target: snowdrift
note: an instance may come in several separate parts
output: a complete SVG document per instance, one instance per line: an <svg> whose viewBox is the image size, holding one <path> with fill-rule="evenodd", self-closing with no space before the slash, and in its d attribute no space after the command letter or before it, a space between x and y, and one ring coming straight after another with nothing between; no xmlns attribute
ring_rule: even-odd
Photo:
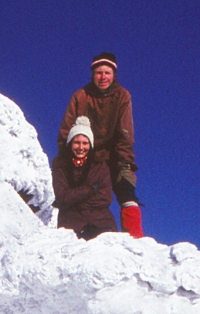
<svg viewBox="0 0 200 314"><path fill-rule="evenodd" d="M13 102L4 96L0 94L0 197L1 201L0 208L1 217L0 228L0 314L22 314L66 314L70 313L93 314L196 314L200 313L200 253L194 245L189 243L179 243L169 246L157 243L154 239L146 237L141 239L135 239L125 233L105 233L90 241L78 240L73 231L64 229L56 229L57 212L51 205L54 199L51 177L51 172L46 154L42 150L37 138L37 132L26 120L20 108Z"/></svg>

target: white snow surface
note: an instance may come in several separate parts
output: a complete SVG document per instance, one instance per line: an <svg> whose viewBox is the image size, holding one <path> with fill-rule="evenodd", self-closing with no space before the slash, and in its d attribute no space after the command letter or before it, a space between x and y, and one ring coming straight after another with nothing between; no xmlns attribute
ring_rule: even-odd
<svg viewBox="0 0 200 314"><path fill-rule="evenodd" d="M79 240L73 231L62 228L56 230L57 210L51 206L54 199L49 162L38 141L36 129L27 122L21 109L12 101L0 94L0 210L1 214L0 229L0 314L69 314L185 314L200 314L200 253L195 245L188 243L179 243L169 246L157 243L153 238L145 237L141 239L135 239L126 233L105 233L90 241ZM25 190L33 196L28 205L18 194L19 190ZM29 205L40 206L40 211L34 214Z"/></svg>

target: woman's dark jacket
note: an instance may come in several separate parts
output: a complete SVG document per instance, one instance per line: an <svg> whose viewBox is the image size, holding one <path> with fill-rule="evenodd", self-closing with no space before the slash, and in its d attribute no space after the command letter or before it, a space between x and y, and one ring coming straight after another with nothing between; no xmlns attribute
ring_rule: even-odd
<svg viewBox="0 0 200 314"><path fill-rule="evenodd" d="M68 154L65 160L63 158L57 157L53 160L53 167L52 171L53 179L53 185L58 209L59 207L58 222L58 227L63 227L76 230L74 232L79 232L88 224L93 225L99 228L109 227L111 231L117 231L116 225L113 216L108 208L112 201L112 187L109 169L106 162L99 163L95 162L92 162L90 156L83 166L77 167L74 166L71 156Z"/></svg>

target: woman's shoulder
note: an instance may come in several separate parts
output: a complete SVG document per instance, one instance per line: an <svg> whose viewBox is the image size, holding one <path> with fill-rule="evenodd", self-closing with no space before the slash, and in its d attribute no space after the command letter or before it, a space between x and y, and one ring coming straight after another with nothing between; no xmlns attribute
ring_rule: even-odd
<svg viewBox="0 0 200 314"><path fill-rule="evenodd" d="M57 156L53 159L52 163L52 167L53 169L66 167L68 163L67 162L67 158L65 158L62 156L63 157L59 156Z"/></svg>
<svg viewBox="0 0 200 314"><path fill-rule="evenodd" d="M109 170L109 168L107 164L106 160L99 162L97 162L93 160L90 165L90 169L92 172L96 172L100 174L102 176L104 176L105 172L108 172Z"/></svg>

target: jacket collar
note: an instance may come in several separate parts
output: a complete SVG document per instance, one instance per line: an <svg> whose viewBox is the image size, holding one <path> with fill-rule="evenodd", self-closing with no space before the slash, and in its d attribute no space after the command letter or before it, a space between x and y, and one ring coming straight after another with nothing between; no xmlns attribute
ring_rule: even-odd
<svg viewBox="0 0 200 314"><path fill-rule="evenodd" d="M83 166L87 159L87 155L86 157L80 158L72 158L73 164L76 166L74 167L79 167Z"/></svg>

